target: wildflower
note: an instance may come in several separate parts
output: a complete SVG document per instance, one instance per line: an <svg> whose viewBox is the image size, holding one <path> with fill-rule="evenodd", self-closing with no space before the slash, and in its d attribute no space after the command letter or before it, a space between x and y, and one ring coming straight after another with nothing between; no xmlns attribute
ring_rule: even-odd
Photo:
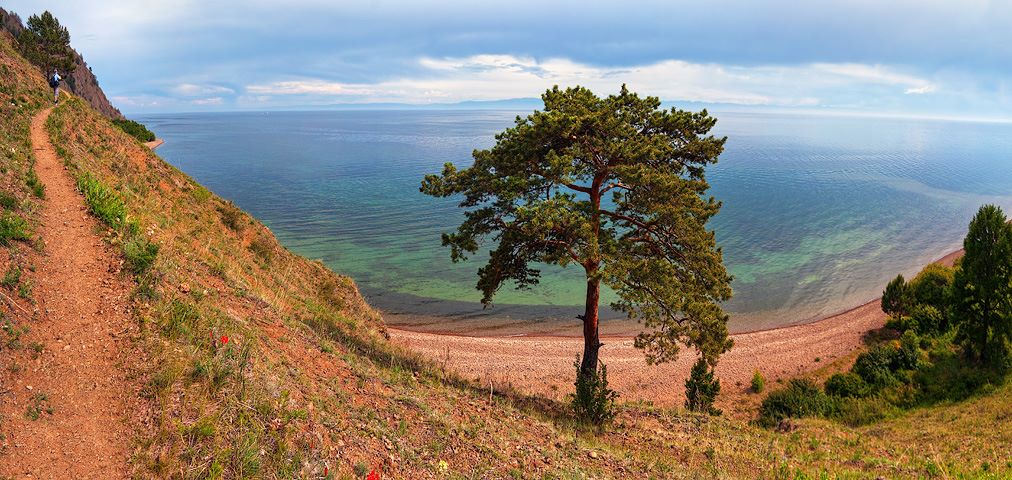
<svg viewBox="0 0 1012 480"><path fill-rule="evenodd" d="M366 480L380 480L381 477L380 477L379 473L376 472L376 470L372 470L366 478Z"/></svg>
<svg viewBox="0 0 1012 480"><path fill-rule="evenodd" d="M437 465L437 470L441 473L445 473L447 472L449 467L447 462L444 460L440 460Z"/></svg>
<svg viewBox="0 0 1012 480"><path fill-rule="evenodd" d="M227 344L229 340L228 336L222 335L220 340L223 345Z"/></svg>

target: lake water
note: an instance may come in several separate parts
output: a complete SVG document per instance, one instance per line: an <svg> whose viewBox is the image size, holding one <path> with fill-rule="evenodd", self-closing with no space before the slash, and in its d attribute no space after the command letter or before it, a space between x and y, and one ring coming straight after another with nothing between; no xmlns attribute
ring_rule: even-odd
<svg viewBox="0 0 1012 480"><path fill-rule="evenodd" d="M386 312L388 323L439 331L508 334L528 332L572 333L582 309L584 283L579 269L545 268L542 284L529 291L502 290L492 309L482 310L474 285L482 257L454 265L440 242L440 233L454 228L463 218L453 199L433 199L417 192L423 174L438 172L445 161L468 165L472 149L490 147L494 134L511 125L517 111L325 111L149 115L139 118L167 142L157 153L224 198L230 199L268 225L286 247L354 278L372 305ZM960 246L968 221L983 202L1012 207L1012 125L948 121L719 112L717 133L730 137L719 163L708 171L713 193L725 206L712 223L734 281L735 296L725 307L732 313L731 330L739 331L812 321L878 297L885 283L897 273L913 274L924 264ZM610 320L602 326L607 333L626 333L636 328L628 322Z"/></svg>

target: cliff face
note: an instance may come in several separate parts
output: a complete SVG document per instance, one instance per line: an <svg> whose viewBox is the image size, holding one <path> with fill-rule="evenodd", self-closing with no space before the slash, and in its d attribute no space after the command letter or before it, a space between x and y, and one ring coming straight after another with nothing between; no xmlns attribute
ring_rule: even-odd
<svg viewBox="0 0 1012 480"><path fill-rule="evenodd" d="M123 118L121 112L111 104L99 85L97 79L81 55L75 49L74 56L76 67L72 74L66 78L66 85L72 93L81 97L102 114L110 118ZM7 31L16 39L24 29L23 23L18 15L0 8L0 28Z"/></svg>

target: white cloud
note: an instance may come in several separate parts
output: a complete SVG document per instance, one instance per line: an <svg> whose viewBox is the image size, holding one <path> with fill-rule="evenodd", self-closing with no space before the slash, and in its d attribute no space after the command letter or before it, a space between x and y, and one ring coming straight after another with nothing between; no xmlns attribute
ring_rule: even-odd
<svg viewBox="0 0 1012 480"><path fill-rule="evenodd" d="M227 87L216 85L201 85L189 83L182 83L173 88L172 91L178 95L187 96L203 96L219 94L233 94L236 92L232 89Z"/></svg>
<svg viewBox="0 0 1012 480"><path fill-rule="evenodd" d="M370 89L363 86L358 86L320 80L307 80L303 81L284 81L276 82L265 85L252 85L247 87L247 93L259 95L263 94L284 95L303 94L326 95L368 95L375 92Z"/></svg>
<svg viewBox="0 0 1012 480"><path fill-rule="evenodd" d="M470 100L491 100L534 97L555 85L565 86L582 85L602 94L616 91L623 82L632 90L671 101L692 101L751 105L812 106L821 104L819 99L849 92L857 96L870 86L895 88L897 93L931 93L937 88L928 80L880 65L818 63L794 66L741 66L668 60L644 65L620 67L601 67L558 58L540 60L530 57L506 55L476 55L462 58L422 58L417 61L422 70L419 75L373 83L346 83L315 79L286 80L247 86L246 92L252 95L299 95L333 97L346 102L401 102L418 104Z"/></svg>
<svg viewBox="0 0 1012 480"><path fill-rule="evenodd" d="M932 93L936 91L937 87L933 85L926 85L918 87L913 87L909 88L904 91L905 94L923 94Z"/></svg>
<svg viewBox="0 0 1012 480"><path fill-rule="evenodd" d="M203 106L208 106L221 105L224 103L224 99L221 97L212 97L206 98L192 100L192 104Z"/></svg>

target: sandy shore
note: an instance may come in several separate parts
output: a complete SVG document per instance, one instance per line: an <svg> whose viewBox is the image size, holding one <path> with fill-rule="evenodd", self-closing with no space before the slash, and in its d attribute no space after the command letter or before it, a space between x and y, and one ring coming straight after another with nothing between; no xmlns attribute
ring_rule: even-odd
<svg viewBox="0 0 1012 480"><path fill-rule="evenodd" d="M400 329L389 329L393 340L445 365L450 369L472 378L480 378L483 383L510 384L526 392L560 399L573 388L574 359L582 350L582 339L571 337L478 337L414 332ZM717 370L725 393L744 393L755 370L761 371L770 381L819 368L827 362L849 355L861 346L864 333L883 326L886 318L878 299L813 323L732 335L736 346L721 357ZM649 400L660 405L680 405L683 401L684 381L695 358L693 350L684 350L677 362L655 366L646 365L642 352L634 347L632 338L627 336L607 336L602 341L601 358L608 366L610 383L626 401ZM939 259L937 263L950 265L963 254L959 250Z"/></svg>
<svg viewBox="0 0 1012 480"><path fill-rule="evenodd" d="M153 141L149 142L145 142L144 145L148 147L149 149L153 150L164 144L164 140L159 138L157 138Z"/></svg>

